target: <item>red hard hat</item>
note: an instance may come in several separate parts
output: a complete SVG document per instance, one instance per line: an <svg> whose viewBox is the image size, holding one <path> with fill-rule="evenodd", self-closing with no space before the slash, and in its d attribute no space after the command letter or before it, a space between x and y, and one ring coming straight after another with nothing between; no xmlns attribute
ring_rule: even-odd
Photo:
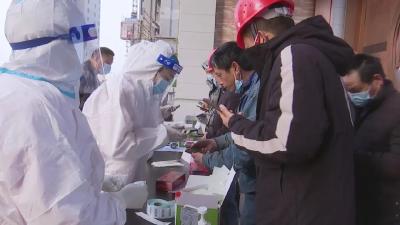
<svg viewBox="0 0 400 225"><path fill-rule="evenodd" d="M266 9L275 4L281 4L287 6L292 12L294 9L294 4L293 0L238 0L235 10L235 23L237 31L237 43L239 47L244 48L244 42L243 38L242 33L247 25L255 18L265 11Z"/></svg>
<svg viewBox="0 0 400 225"><path fill-rule="evenodd" d="M212 65L212 62L211 61L212 57L217 49L216 47L215 49L213 49L208 58L207 61L204 62L202 66L206 73L211 73L215 70L214 69Z"/></svg>

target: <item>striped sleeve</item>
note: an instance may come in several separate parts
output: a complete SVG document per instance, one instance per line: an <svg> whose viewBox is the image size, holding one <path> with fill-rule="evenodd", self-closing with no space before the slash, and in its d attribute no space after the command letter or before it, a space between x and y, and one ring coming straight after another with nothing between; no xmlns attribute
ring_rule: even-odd
<svg viewBox="0 0 400 225"><path fill-rule="evenodd" d="M300 162L310 159L318 152L321 147L324 136L327 130L328 124L327 116L324 105L324 95L322 77L319 71L317 63L315 49L305 45L291 45L282 50L280 56L274 64L271 74L273 83L268 90L264 89L270 97L267 104L261 104L269 108L262 108L260 111L262 119L253 122L237 115L230 120L229 125L234 143L247 149L264 154L271 154L280 155L278 159L291 160Z"/></svg>

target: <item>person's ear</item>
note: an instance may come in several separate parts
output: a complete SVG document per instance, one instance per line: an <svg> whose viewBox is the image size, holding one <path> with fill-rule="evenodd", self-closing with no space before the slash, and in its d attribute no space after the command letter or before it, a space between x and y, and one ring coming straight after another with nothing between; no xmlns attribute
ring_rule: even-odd
<svg viewBox="0 0 400 225"><path fill-rule="evenodd" d="M101 56L98 55L100 54L96 54L95 57L95 61L100 69L102 63L101 61L101 57L100 59Z"/></svg>
<svg viewBox="0 0 400 225"><path fill-rule="evenodd" d="M161 74L162 68L160 68L156 73L154 76L153 80L156 82L160 80L162 78L160 72Z"/></svg>
<svg viewBox="0 0 400 225"><path fill-rule="evenodd" d="M380 74L374 74L373 77L373 82L374 82L378 85L383 85L384 81L384 79L382 75Z"/></svg>
<svg viewBox="0 0 400 225"><path fill-rule="evenodd" d="M236 76L239 72L240 74L240 67L238 63L234 61L233 63L232 61L232 67L234 71L233 71L235 74Z"/></svg>
<svg viewBox="0 0 400 225"><path fill-rule="evenodd" d="M259 29L258 34L259 41L257 41L261 44L263 44L270 40L272 37L270 36L273 36L269 33L264 31L260 31Z"/></svg>
<svg viewBox="0 0 400 225"><path fill-rule="evenodd" d="M231 69L231 75L233 72L233 75L235 79L241 79L241 74L240 67L237 62L234 61L232 64Z"/></svg>
<svg viewBox="0 0 400 225"><path fill-rule="evenodd" d="M371 95L376 96L381 89L381 88L384 84L384 79L382 75L380 74L374 74L372 80L371 84L370 85L370 94L373 94Z"/></svg>

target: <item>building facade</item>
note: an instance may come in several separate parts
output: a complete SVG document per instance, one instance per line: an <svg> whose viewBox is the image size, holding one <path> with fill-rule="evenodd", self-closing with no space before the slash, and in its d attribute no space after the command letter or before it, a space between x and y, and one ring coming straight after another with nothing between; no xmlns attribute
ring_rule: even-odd
<svg viewBox="0 0 400 225"><path fill-rule="evenodd" d="M400 68L400 1L398 0L299 0L294 0L296 5L294 18L296 22L315 15L322 15L331 25L336 36L344 38L354 49L357 53L367 53L381 58L387 76L395 82L400 88ZM233 12L237 0L217 0L216 28L215 37L215 46L230 40L234 40Z"/></svg>
<svg viewBox="0 0 400 225"><path fill-rule="evenodd" d="M100 33L100 18L101 0L84 0L86 1L81 1L83 5L81 7L83 10L85 18L87 24L94 24L96 25L98 36ZM97 41L92 41L89 43L85 43L84 57L85 59L89 59L91 57L92 53L95 49L99 47L99 39L95 40Z"/></svg>
<svg viewBox="0 0 400 225"><path fill-rule="evenodd" d="M159 29L158 38L172 38L175 45L184 70L178 79L176 98L178 103L185 106L181 108L187 111L177 111L179 119L185 115L199 113L195 106L198 100L207 97L208 89L205 83L206 76L200 65L206 60L212 49L228 41L235 40L234 8L238 0L142 0L146 2L154 2L146 7L160 7L149 12L154 12ZM294 15L295 22L299 22L307 18L317 15L322 15L331 25L335 35L343 38L353 47L356 52L371 54L381 58L387 76L399 85L400 73L400 0L294 0L296 5Z"/></svg>

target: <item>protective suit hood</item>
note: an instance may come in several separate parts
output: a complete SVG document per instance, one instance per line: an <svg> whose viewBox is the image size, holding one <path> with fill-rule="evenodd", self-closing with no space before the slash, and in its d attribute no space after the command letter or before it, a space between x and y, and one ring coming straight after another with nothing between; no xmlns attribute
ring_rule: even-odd
<svg viewBox="0 0 400 225"><path fill-rule="evenodd" d="M73 1L69 0L25 0L23 1L13 0L8 10L5 25L5 33L9 43L16 43L46 37L53 37L59 35L68 34L71 27L80 26L85 24L85 20L83 15L84 3L82 0ZM10 61L2 66L7 69L43 78L48 81L59 89L70 95L76 94L79 85L79 81L81 74L81 63L74 45L66 40L56 40L47 44L33 48L13 51L10 57Z"/></svg>
<svg viewBox="0 0 400 225"><path fill-rule="evenodd" d="M143 40L139 43L132 46L129 50L127 60L126 60L122 74L126 79L133 80L151 80L162 66L163 65L156 61L161 54L167 57L171 57L174 53L173 49L168 43L164 41L160 41L152 42Z"/></svg>
<svg viewBox="0 0 400 225"><path fill-rule="evenodd" d="M146 41L142 41L129 49L124 68L120 74L114 74L95 91L85 103L83 110L106 163L105 179L115 184L116 190L133 181L137 180L140 176L139 162L146 161L151 155L153 150L165 144L168 140L166 127L163 124L163 120L160 110L160 96L153 93L153 88L154 84L153 79L157 72L163 65L157 61L160 54L170 58L173 54L173 49L169 44L163 41L152 42Z"/></svg>
<svg viewBox="0 0 400 225"><path fill-rule="evenodd" d="M101 187L104 177L104 162L85 118L67 92L72 93L79 83L81 64L74 45L58 36L70 33L70 26L81 26L84 22L80 9L84 8L80 0L13 0L7 14L6 35L14 49L25 49L13 51L9 62L0 71L0 104L2 108L0 115L0 173L0 224L26 225L41 224L61 224L76 225L80 224L115 225L123 225L126 221L125 204L108 193L101 192ZM57 37L47 42L34 45L33 42L44 38ZM28 47L15 48L15 43L29 43Z"/></svg>

